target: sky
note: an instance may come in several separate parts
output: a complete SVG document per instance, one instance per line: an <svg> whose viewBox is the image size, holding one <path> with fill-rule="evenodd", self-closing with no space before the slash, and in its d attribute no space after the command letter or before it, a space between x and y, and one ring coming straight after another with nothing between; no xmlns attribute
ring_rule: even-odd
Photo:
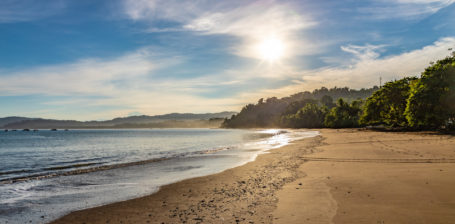
<svg viewBox="0 0 455 224"><path fill-rule="evenodd" d="M281 97L322 87L369 88L379 84L379 76L384 82L408 76L418 76L429 63L449 55L449 48L455 48L455 0L310 0L293 1L205 0L184 1L170 0L46 0L1 0L0 5L0 117L19 116L84 120L102 120L134 115L154 115L175 112L201 113L227 111L239 111L245 104L257 102L258 98Z"/></svg>

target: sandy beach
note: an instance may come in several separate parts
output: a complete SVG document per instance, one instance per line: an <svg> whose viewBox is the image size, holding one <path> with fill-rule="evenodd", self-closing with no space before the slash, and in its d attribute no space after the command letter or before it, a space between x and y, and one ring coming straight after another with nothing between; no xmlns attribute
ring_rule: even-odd
<svg viewBox="0 0 455 224"><path fill-rule="evenodd" d="M148 196L89 209L74 212L55 221L52 223L376 223L455 223L455 146L454 136L431 133L398 133L367 131L348 129L333 130L323 129L320 136L312 138L296 141L289 145L259 156L254 162L213 175L186 180L162 187L157 193Z"/></svg>

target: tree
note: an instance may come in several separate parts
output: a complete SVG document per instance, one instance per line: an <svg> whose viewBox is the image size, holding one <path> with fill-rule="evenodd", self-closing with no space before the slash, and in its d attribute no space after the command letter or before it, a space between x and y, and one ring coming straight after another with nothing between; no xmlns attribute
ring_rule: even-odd
<svg viewBox="0 0 455 224"><path fill-rule="evenodd" d="M350 89L347 87L340 88L336 87L330 89L323 87L310 92L306 91L294 94L290 96L281 98L272 97L267 99L259 99L256 104L250 104L245 106L237 115L225 120L222 125L222 127L229 128L242 128L265 127L289 127L290 124L283 122L288 120L284 119L289 115L294 115L309 103L325 106L330 109L335 106L332 99L343 98L350 102L354 99L362 98L363 99L371 95L377 88L376 86L372 88L357 90Z"/></svg>
<svg viewBox="0 0 455 224"><path fill-rule="evenodd" d="M411 84L410 93L409 97L407 101L407 106L405 111L405 115L410 126L414 128L423 129L448 128L454 125L455 117L455 53L448 57L435 63L430 66L421 74L421 78L416 82Z"/></svg>
<svg viewBox="0 0 455 224"><path fill-rule="evenodd" d="M308 104L312 103L313 104L317 104L317 101L312 99L305 99L301 100L292 102L287 106L285 112L284 110L283 115L289 115L296 114L300 109L304 107Z"/></svg>
<svg viewBox="0 0 455 224"><path fill-rule="evenodd" d="M324 124L326 127L333 128L346 128L355 127L359 126L358 119L359 121L359 117L361 110L361 106L362 102L358 100L354 101L350 104L346 102L340 97L337 102L336 106L329 111L325 117Z"/></svg>
<svg viewBox="0 0 455 224"><path fill-rule="evenodd" d="M337 105L334 103L333 102L333 98L327 95L324 95L321 99L320 101L322 104L323 105L330 109L334 107L335 106Z"/></svg>
<svg viewBox="0 0 455 224"><path fill-rule="evenodd" d="M417 81L416 77L408 78L409 77L398 80L388 82L380 89L372 94L366 101L360 121L361 124L368 125L373 125L384 124L390 126L400 126L402 127L407 126L407 120L404 114L405 111L411 83Z"/></svg>
<svg viewBox="0 0 455 224"><path fill-rule="evenodd" d="M309 103L299 110L298 110L296 114L286 115L282 117L282 122L285 126L295 128L319 128L323 127L324 118L327 111L326 107L320 107L314 103Z"/></svg>

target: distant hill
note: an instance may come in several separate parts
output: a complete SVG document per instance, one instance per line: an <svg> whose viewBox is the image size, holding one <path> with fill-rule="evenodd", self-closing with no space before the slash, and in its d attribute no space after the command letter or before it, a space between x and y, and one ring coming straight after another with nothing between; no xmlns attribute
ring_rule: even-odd
<svg viewBox="0 0 455 224"><path fill-rule="evenodd" d="M121 118L116 118L112 120L100 122L104 124L115 125L127 123L133 124L136 123L153 123L161 121L170 120L208 120L212 118L227 118L231 116L237 112L229 112L225 111L227 112L213 113L196 114L190 113L174 113L162 115L150 116L145 115L139 116L133 116Z"/></svg>
<svg viewBox="0 0 455 224"><path fill-rule="evenodd" d="M49 128L66 129L93 128L166 128L179 127L183 128L200 127L219 127L224 119L232 116L235 112L227 112L196 114L190 113L174 113L161 115L151 116L146 115L125 117L104 121L85 121L85 122L73 120L60 120L36 118L12 117L0 118L0 128L7 129L51 129Z"/></svg>
<svg viewBox="0 0 455 224"><path fill-rule="evenodd" d="M0 127L2 127L8 124L14 123L16 122L20 122L22 121L34 119L34 118L21 117L14 116L10 117L0 118Z"/></svg>

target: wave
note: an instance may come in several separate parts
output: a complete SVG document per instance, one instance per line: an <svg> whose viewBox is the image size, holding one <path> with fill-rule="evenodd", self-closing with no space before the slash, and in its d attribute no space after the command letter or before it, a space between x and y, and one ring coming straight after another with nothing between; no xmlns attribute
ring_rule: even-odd
<svg viewBox="0 0 455 224"><path fill-rule="evenodd" d="M169 158L157 158L159 159L154 159L132 162L100 166L81 169L65 171L61 172L52 172L35 174L9 178L1 179L0 184L9 184L24 181L34 180L38 180L46 178L50 178L60 176L76 175L105 170L126 167L131 166L148 164L149 163L161 161L171 159ZM71 166L66 166L71 168L78 167L83 167L85 164L75 164ZM53 168L45 168L51 170L58 170L58 166L57 169Z"/></svg>
<svg viewBox="0 0 455 224"><path fill-rule="evenodd" d="M13 170L1 172L0 171L0 175L6 175L20 173L32 172L34 170L26 169L23 169L19 170Z"/></svg>
<svg viewBox="0 0 455 224"><path fill-rule="evenodd" d="M60 176L77 175L106 170L121 168L132 166L141 165L177 158L189 157L195 155L200 155L211 154L222 151L232 149L237 147L235 146L231 146L227 147L221 147L213 149L178 154L168 157L155 158L151 159L129 162L112 164L100 165L104 163L77 163L69 165L57 166L48 167L37 170L15 170L3 172L0 172L0 175L5 175L23 173L29 173L29 174L1 179L0 180L0 184L10 184L24 181L45 179L46 178L51 178ZM44 172L46 171L58 171L56 172ZM69 162L63 162L59 164L66 163L71 163ZM86 169L81 167L87 167ZM82 168L81 170L76 168ZM35 172L32 175L31 172Z"/></svg>
<svg viewBox="0 0 455 224"><path fill-rule="evenodd" d="M242 146L236 145L230 145L232 146L220 147L198 151L175 154L173 155L137 161L110 164L108 163L114 161L98 162L90 162L93 161L100 161L101 158L96 158L80 160L60 162L55 164L56 166L47 167L36 170L25 169L0 172L0 176L3 175L19 174L24 173L24 175L0 179L0 185L33 180L37 180L62 176L77 175L106 170L128 167L130 166L143 165L156 162L178 158L182 158L201 155L213 154L222 151L234 149L237 149ZM291 138L287 137L288 139L284 141L281 139L275 139L283 134L288 134L291 132L280 129L269 129L250 134L249 138L257 140L264 139L260 141L255 141L248 143L243 143L243 147L247 150L252 147L264 147L268 145L268 149L280 147L285 145L290 141L300 139L295 137Z"/></svg>

